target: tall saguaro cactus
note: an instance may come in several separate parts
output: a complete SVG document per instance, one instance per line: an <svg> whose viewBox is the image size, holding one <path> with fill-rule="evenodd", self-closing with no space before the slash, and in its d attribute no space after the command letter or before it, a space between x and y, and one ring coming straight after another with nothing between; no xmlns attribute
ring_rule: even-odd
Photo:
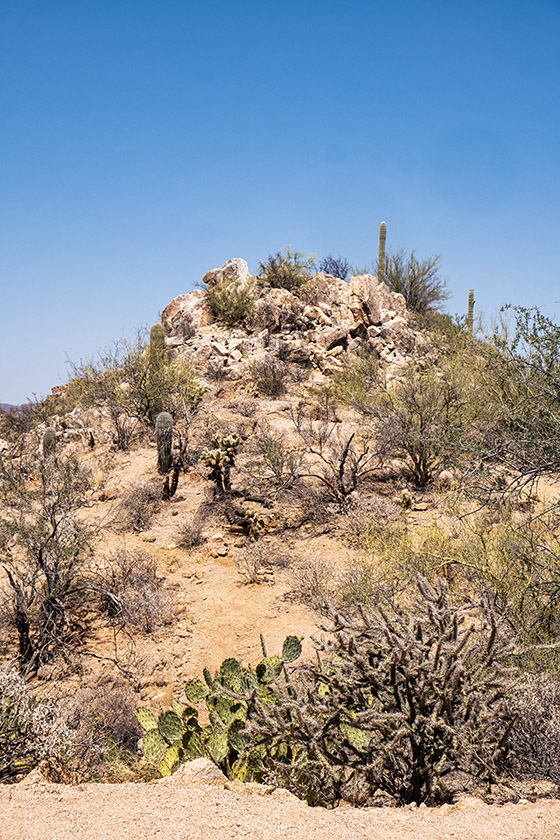
<svg viewBox="0 0 560 840"><path fill-rule="evenodd" d="M474 331L474 306L475 302L474 293L474 289L469 289L468 302L467 328L470 335L472 336Z"/></svg>
<svg viewBox="0 0 560 840"><path fill-rule="evenodd" d="M387 226L385 221L382 221L380 225L379 236L378 266L378 281L383 282L385 278L385 250Z"/></svg>
<svg viewBox="0 0 560 840"><path fill-rule="evenodd" d="M167 412L163 412L157 415L155 427L156 429L156 440L158 459L158 469L160 473L165 474L171 469L172 461L173 417Z"/></svg>

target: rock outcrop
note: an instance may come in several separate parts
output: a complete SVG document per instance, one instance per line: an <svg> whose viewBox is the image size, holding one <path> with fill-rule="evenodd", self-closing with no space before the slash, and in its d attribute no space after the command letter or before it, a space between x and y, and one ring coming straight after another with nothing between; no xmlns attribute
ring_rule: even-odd
<svg viewBox="0 0 560 840"><path fill-rule="evenodd" d="M197 290L178 296L167 305L161 316L167 343L181 355L201 361L206 360L215 367L221 368L233 379L243 376L247 364L264 355L273 355L286 362L309 366L326 373L341 365L340 356L344 353L371 352L387 363L401 362L411 353L417 337L410 323L403 295L392 293L386 285L370 274L354 276L348 282L323 273L317 273L304 294L298 297L286 289L260 287L253 311L241 328L227 328L212 319L205 290ZM209 288L226 282L242 287L253 282L245 260L236 258L205 274L203 281Z"/></svg>

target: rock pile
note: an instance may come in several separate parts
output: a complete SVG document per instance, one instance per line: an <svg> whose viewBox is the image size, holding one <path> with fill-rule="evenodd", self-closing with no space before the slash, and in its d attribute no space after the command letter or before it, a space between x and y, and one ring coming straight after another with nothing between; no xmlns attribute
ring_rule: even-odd
<svg viewBox="0 0 560 840"><path fill-rule="evenodd" d="M305 294L300 297L283 288L260 287L253 311L241 328L226 328L213 320L205 291L197 290L178 296L167 305L162 314L162 322L168 345L176 348L180 355L223 367L230 379L240 378L245 372L246 364L266 355L273 355L284 361L310 366L327 373L341 364L339 357L345 352L357 354L362 351L367 351L390 363L403 361L413 348L417 336L410 325L404 297L393 292L373 275L368 274L351 277L349 282L323 273L317 273ZM234 283L240 288L252 282L246 261L238 258L208 272L203 279L208 288L225 283Z"/></svg>

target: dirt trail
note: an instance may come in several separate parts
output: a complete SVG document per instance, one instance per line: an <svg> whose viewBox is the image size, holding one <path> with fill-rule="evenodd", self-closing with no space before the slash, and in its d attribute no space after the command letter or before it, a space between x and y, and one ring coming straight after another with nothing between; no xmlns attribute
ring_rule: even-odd
<svg viewBox="0 0 560 840"><path fill-rule="evenodd" d="M445 840L452 838L472 840L560 840L560 800L539 800L533 804L522 802L515 805L491 806L467 797L456 805L435 809L399 809L379 808L364 810L350 808L331 811L308 807L284 792L277 791L268 796L209 786L187 787L159 783L147 784L130 783L111 785L87 784L74 787L43 784L26 787L22 785L0 787L0 840L152 840L159 837L177 840L237 840L244 837L253 840L357 840L364 838L384 840Z"/></svg>

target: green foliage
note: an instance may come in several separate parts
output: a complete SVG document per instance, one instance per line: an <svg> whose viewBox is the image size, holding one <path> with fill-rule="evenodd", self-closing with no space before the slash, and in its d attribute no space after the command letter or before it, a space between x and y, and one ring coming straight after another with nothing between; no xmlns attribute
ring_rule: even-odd
<svg viewBox="0 0 560 840"><path fill-rule="evenodd" d="M258 746L251 745L246 738L245 729L256 704L268 704L270 697L270 684L285 673L285 664L296 660L301 653L301 640L292 636L286 639L283 646L283 657L267 657L253 669L243 666L234 658L225 659L213 678L206 668L204 675L208 688L199 680L190 680L185 687L185 695L190 704L205 702L210 724L203 728L198 721L198 710L190 705L184 705L172 698L171 710L162 712L157 719L145 708L137 709L136 715L144 731L144 754L148 763L156 766L163 777L174 772L182 761L199 757L207 757L216 763L229 778L261 780L263 769Z"/></svg>
<svg viewBox="0 0 560 840"><path fill-rule="evenodd" d="M333 377L333 395L377 423L378 443L382 452L405 459L414 484L419 487L427 486L439 471L446 468L472 464L473 456L479 449L490 407L484 400L481 388L477 386L480 381L481 361L461 343L442 352L428 346L407 361L396 376L390 378L375 358L364 356L348 360Z"/></svg>
<svg viewBox="0 0 560 840"><path fill-rule="evenodd" d="M449 298L450 294L446 287L446 282L439 277L440 260L439 256L433 256L421 261L416 258L414 250L408 255L402 250L386 256L384 269L382 271L384 281L392 292L403 294L408 308L421 314L426 312L430 308L438 305ZM379 276L379 265L377 271Z"/></svg>
<svg viewBox="0 0 560 840"><path fill-rule="evenodd" d="M253 311L256 298L254 281L242 285L235 281L224 282L211 286L207 290L207 297L211 312L214 318L230 327L241 325Z"/></svg>
<svg viewBox="0 0 560 840"><path fill-rule="evenodd" d="M513 646L506 631L485 601L463 607L451 607L446 586L440 580L435 588L420 579L417 599L412 608L375 608L355 618L333 613L327 639L317 644L321 655L318 665L304 664L290 682L271 681L268 703L257 703L246 728L250 742L261 746L263 763L279 782L314 804L335 804L343 798L358 804L373 804L378 790L390 795L397 804L416 803L436 804L452 797L445 780L458 770L474 780L494 781L503 760L505 744L513 718L507 703L513 685L507 665Z"/></svg>
<svg viewBox="0 0 560 840"><path fill-rule="evenodd" d="M72 377L68 384L69 397L77 405L99 407L106 413L113 427L115 443L119 449L126 450L139 432L147 427L152 427L158 414L165 408L176 418L197 407L205 393L192 365L179 359L175 360L170 359L161 340L163 331L160 323L153 326L150 343L146 346L142 332L138 333L134 342L120 341L106 351L101 352L96 360L72 365Z"/></svg>
<svg viewBox="0 0 560 840"><path fill-rule="evenodd" d="M173 422L172 416L167 412L163 412L157 415L155 426L157 451L158 457L158 469L160 473L165 474L171 469L172 463Z"/></svg>
<svg viewBox="0 0 560 840"><path fill-rule="evenodd" d="M291 292L296 295L300 295L309 285L313 272L316 255L305 256L303 252L293 251L287 246L281 251L268 257L266 262L260 261L260 270L258 276L258 280L261 285L273 288L281 288Z"/></svg>
<svg viewBox="0 0 560 840"><path fill-rule="evenodd" d="M42 449L43 457L47 457L54 454L56 450L57 438L55 429L51 427L47 427L43 433L42 444Z"/></svg>
<svg viewBox="0 0 560 840"><path fill-rule="evenodd" d="M546 475L556 477L560 474L560 356L558 350L560 343L560 327L535 308L505 307L513 316L511 327L495 330L491 343L481 346L480 350L485 354L485 400L492 405L494 422L485 455L487 459L503 465L506 470L506 479L513 489Z"/></svg>

